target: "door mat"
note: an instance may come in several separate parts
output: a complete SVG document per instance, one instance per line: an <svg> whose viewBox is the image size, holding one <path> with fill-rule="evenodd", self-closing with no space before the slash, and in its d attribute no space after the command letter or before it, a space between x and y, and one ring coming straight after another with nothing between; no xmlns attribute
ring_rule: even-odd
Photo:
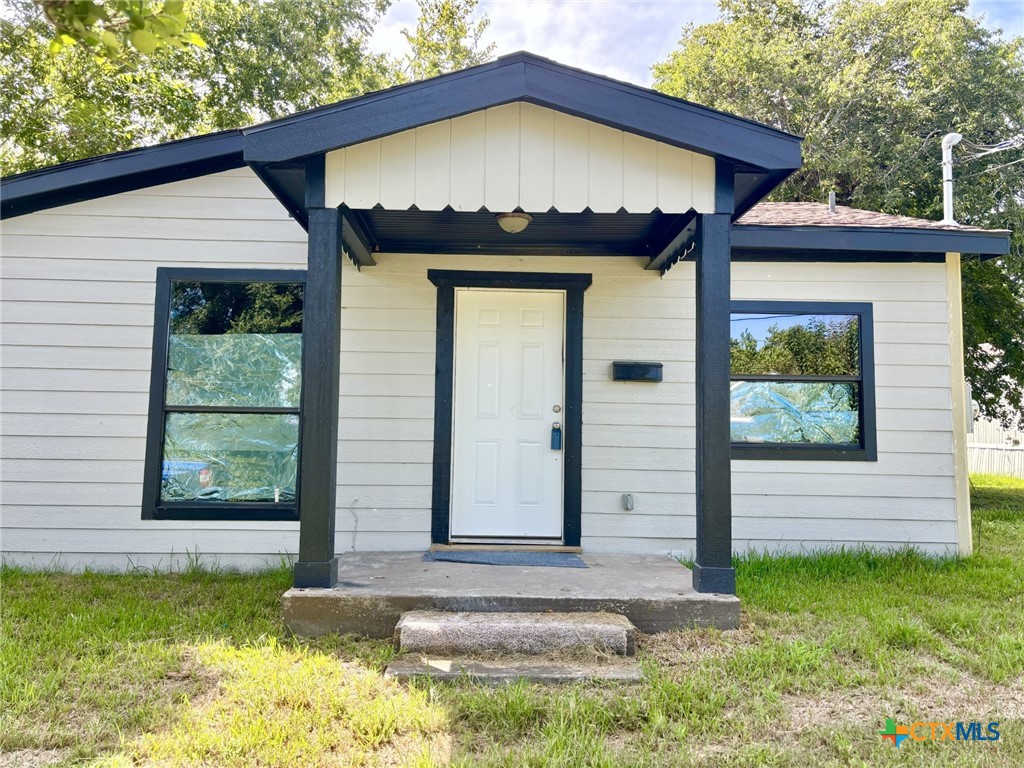
<svg viewBox="0 0 1024 768"><path fill-rule="evenodd" d="M568 553L544 552L469 551L442 551L424 553L423 561L431 561L508 566L528 566L574 568L589 568L579 555Z"/></svg>

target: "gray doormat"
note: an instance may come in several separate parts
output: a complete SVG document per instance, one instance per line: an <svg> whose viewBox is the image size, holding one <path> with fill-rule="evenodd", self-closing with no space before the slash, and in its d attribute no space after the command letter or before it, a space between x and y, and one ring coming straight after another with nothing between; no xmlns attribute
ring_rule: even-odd
<svg viewBox="0 0 1024 768"><path fill-rule="evenodd" d="M587 568L586 563L577 555L570 553L546 552L469 551L454 551L426 552L423 557L423 561L433 561L489 565L554 567L569 568Z"/></svg>

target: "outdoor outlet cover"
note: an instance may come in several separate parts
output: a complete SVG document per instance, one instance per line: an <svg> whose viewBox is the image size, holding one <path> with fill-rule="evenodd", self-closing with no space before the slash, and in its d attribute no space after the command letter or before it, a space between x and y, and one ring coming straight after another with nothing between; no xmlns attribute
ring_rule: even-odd
<svg viewBox="0 0 1024 768"><path fill-rule="evenodd" d="M634 503L633 494L627 493L622 495L622 506L624 510L630 511L634 509Z"/></svg>

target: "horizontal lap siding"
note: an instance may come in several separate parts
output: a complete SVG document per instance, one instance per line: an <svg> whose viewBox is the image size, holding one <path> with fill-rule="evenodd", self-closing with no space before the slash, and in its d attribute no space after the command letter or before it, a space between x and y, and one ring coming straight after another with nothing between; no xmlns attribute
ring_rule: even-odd
<svg viewBox="0 0 1024 768"><path fill-rule="evenodd" d="M296 523L141 521L140 508L156 266L303 268L306 236L280 209L256 178L243 169L8 220L3 235L3 553L12 560L46 566L59 554L63 566L174 566L194 551L230 566L274 564L297 547ZM586 294L584 327L583 546L590 551L691 552L694 531L695 377L693 264L679 264L664 278L644 271L638 259L386 256L361 273L344 263L339 441L338 551L423 548L429 545L436 291L426 278L427 268L592 273L593 284ZM879 462L733 462L735 547L798 550L858 541L882 547L914 543L931 552L955 547L947 308L941 265L734 264L733 296L748 299L871 301L875 316ZM611 382L611 362L622 359L662 361L664 383ZM633 494L634 510L622 510L623 493Z"/></svg>
<svg viewBox="0 0 1024 768"><path fill-rule="evenodd" d="M249 567L275 565L298 545L295 523L141 521L141 501L156 274L158 265L221 268L305 268L305 235L250 171L239 170L71 205L3 222L2 445L3 514L0 546L6 560L40 566L123 568L183 566L192 552L227 566ZM385 529L370 520L370 528Z"/></svg>
<svg viewBox="0 0 1024 768"><path fill-rule="evenodd" d="M734 546L739 550L799 551L864 544L886 549L912 545L933 553L955 552L957 542L950 380L949 332L944 264L769 264L734 263L732 294L737 299L872 302L874 318L878 462L733 461Z"/></svg>
<svg viewBox="0 0 1024 768"><path fill-rule="evenodd" d="M600 512L621 509L619 493L601 491L602 482L649 482L665 485L657 494L669 500L658 507L663 511L673 509L679 518L657 535L674 539L693 526L683 516L694 506L687 496L685 473L675 473L671 483L643 470L652 454L668 460L642 443L665 448L692 470L693 438L683 426L692 424L693 382L692 347L659 322L647 323L648 345L660 343L672 382L657 390L632 387L634 393L623 398L623 386L609 381L611 360L635 356L636 334L622 336L620 321L599 320L608 303L659 297L692 320L692 288L681 280L663 281L642 269L642 261L630 258L537 258L389 255L378 258L378 266L360 271L344 266L342 298L341 410L339 428L338 550L351 549L354 529L357 549L368 549L363 533L367 517L386 504L403 511L406 529L429 546L432 458L436 288L427 279L427 269L472 269L592 273L594 283L585 296L584 353L584 520L584 546L594 550L585 537L620 533L621 524ZM404 548L408 541L396 538L387 548Z"/></svg>

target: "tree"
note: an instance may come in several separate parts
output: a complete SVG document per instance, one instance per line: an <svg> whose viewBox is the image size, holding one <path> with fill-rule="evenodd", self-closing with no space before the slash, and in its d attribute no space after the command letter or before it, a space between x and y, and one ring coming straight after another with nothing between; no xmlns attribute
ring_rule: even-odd
<svg viewBox="0 0 1024 768"><path fill-rule="evenodd" d="M82 158L256 123L387 87L414 77L424 77L481 62L490 56L492 46L480 50L479 41L488 20L470 21L476 0L424 0L416 33L407 35L411 54L400 60L368 52L366 42L388 0L268 0L188 0L183 8L191 28L207 42L206 47L164 47L147 56L125 47L117 57L97 56L85 46L70 45L53 54L50 45L53 29L41 18L33 0L12 0L10 12L0 16L0 173L9 174Z"/></svg>
<svg viewBox="0 0 1024 768"><path fill-rule="evenodd" d="M205 46L203 38L186 28L187 22L184 12L184 0L168 0L159 4L150 0L33 0L41 11L43 19L53 27L53 37L49 45L51 53L57 53L65 46L78 43L100 57L118 57L124 48L130 47L143 54L149 54L162 47Z"/></svg>
<svg viewBox="0 0 1024 768"><path fill-rule="evenodd" d="M163 48L147 56L126 48L119 57L98 57L80 45L67 46L55 54L50 52L51 27L39 17L32 0L13 0L9 14L0 18L0 170L7 174L85 157L251 124L356 95L392 83L388 59L368 53L365 42L385 5L379 0L278 0L256 3L243 0L189 0L184 11L208 47Z"/></svg>
<svg viewBox="0 0 1024 768"><path fill-rule="evenodd" d="M942 218L940 140L946 132L957 131L979 146L1024 135L1024 38L1004 40L967 15L967 0L719 0L720 19L710 24L684 27L678 49L653 69L658 90L776 126L804 136L804 165L771 198L777 200L816 200L832 189L843 204L926 218ZM1024 163L1005 165L1023 153L989 156L990 167L975 159L957 168L957 217L963 223L1013 230L1012 255L997 262L966 261L963 267L966 374L984 414L1008 422L1023 410L1024 387Z"/></svg>
<svg viewBox="0 0 1024 768"><path fill-rule="evenodd" d="M765 339L760 344L749 329L742 330L738 336L731 339L731 372L735 374L755 374L856 376L860 373L859 322L851 316L828 319L811 316L784 327L774 324L768 328Z"/></svg>
<svg viewBox="0 0 1024 768"><path fill-rule="evenodd" d="M419 0L420 12L415 32L404 29L402 33L410 47L409 55L395 62L396 80L419 80L462 69L486 62L492 55L495 47L493 43L481 48L480 41L490 22L486 16L473 23L470 19L478 4L478 0Z"/></svg>

